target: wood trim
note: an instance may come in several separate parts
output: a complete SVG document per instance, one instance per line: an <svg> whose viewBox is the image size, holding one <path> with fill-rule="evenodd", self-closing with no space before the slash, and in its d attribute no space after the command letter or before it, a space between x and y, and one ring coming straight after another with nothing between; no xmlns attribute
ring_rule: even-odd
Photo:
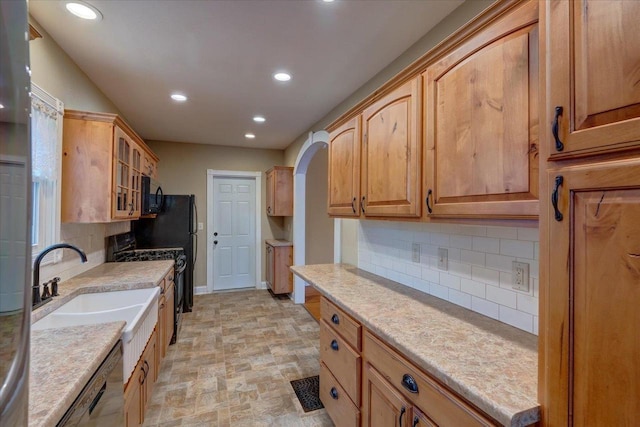
<svg viewBox="0 0 640 427"><path fill-rule="evenodd" d="M496 2L424 54L397 74L392 77L375 91L352 107L324 128L330 132L357 115L370 105L389 93L395 88L420 75L430 65L440 57L453 50L487 26L513 9L525 3L521 0L505 0ZM528 4L537 0L527 0Z"/></svg>
<svg viewBox="0 0 640 427"><path fill-rule="evenodd" d="M29 41L31 41L39 38L43 38L42 34L31 24L29 22Z"/></svg>
<svg viewBox="0 0 640 427"><path fill-rule="evenodd" d="M157 156L137 133L125 122L123 118L116 114L111 113L91 112L65 109L64 118L69 118L81 120L86 120L111 123L116 125L122 129L126 133L138 144L143 151L146 151L157 163L160 159Z"/></svg>

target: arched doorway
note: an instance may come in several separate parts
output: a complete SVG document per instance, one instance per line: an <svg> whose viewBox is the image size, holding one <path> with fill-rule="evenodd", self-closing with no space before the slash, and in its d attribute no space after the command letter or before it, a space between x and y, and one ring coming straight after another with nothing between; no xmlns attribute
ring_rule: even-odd
<svg viewBox="0 0 640 427"><path fill-rule="evenodd" d="M303 145L296 160L294 168L294 206L293 231L294 265L306 265L307 244L306 225L307 214L306 210L307 200L307 175L311 163L318 150L327 147L329 134L325 131L320 131L316 132L310 132L308 138ZM299 304L305 302L305 282L299 277L294 275L294 287L293 298L295 303ZM335 244L339 239L334 238L334 256L334 260L340 258L339 253L339 244ZM340 232L339 221L334 221L334 236L339 236Z"/></svg>

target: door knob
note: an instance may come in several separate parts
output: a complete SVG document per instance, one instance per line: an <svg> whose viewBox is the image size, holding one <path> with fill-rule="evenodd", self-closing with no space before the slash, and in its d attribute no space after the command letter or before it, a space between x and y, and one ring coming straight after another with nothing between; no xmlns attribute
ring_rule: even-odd
<svg viewBox="0 0 640 427"><path fill-rule="evenodd" d="M214 237L218 235L218 233L216 232L214 232Z"/></svg>
<svg viewBox="0 0 640 427"><path fill-rule="evenodd" d="M215 244L213 245L216 245L218 244L218 241L216 240L215 239L213 243Z"/></svg>

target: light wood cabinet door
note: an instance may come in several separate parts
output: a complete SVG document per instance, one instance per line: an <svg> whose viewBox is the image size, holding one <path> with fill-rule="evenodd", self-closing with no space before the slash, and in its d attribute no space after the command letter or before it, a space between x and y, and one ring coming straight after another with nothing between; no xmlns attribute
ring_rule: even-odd
<svg viewBox="0 0 640 427"><path fill-rule="evenodd" d="M174 306L175 290L175 286L173 281L169 281L167 285L165 295L166 302L164 322L164 332L162 344L165 356L168 348L171 342L174 330L175 310Z"/></svg>
<svg viewBox="0 0 640 427"><path fill-rule="evenodd" d="M544 18L548 23L548 63L546 67L549 71L547 77L549 90L546 110L545 130L553 133L556 121L558 138L550 138L551 159L557 159L624 150L640 146L640 38L637 33L640 20L640 2L615 0L589 0L557 1L541 2Z"/></svg>
<svg viewBox="0 0 640 427"><path fill-rule="evenodd" d="M526 2L479 32L464 43L427 68L423 74L425 106L425 217L498 217L537 218L538 212L538 9L537 2Z"/></svg>
<svg viewBox="0 0 640 427"><path fill-rule="evenodd" d="M420 115L421 101L421 78L414 78L391 92L364 110L362 117L363 137L361 170L361 193L360 206L364 216L393 217L421 217L421 146L420 139L421 119Z"/></svg>
<svg viewBox="0 0 640 427"><path fill-rule="evenodd" d="M265 273L267 285L271 290L275 294L291 293L293 290L293 278L289 268L292 264L293 250L292 246L273 246L267 243L266 246L266 273Z"/></svg>
<svg viewBox="0 0 640 427"><path fill-rule="evenodd" d="M548 264L549 273L542 276L540 350L540 377L544 425L607 426L635 425L640 411L640 339L637 327L640 323L640 225L640 158L550 171L547 178L553 202L549 204L548 229L541 236L541 247L550 248L546 253L541 253L541 265Z"/></svg>
<svg viewBox="0 0 640 427"><path fill-rule="evenodd" d="M329 134L328 155L328 215L337 216L358 217L360 213L359 201L360 197L360 167L361 129L361 116L358 115Z"/></svg>
<svg viewBox="0 0 640 427"><path fill-rule="evenodd" d="M266 212L268 216L293 216L293 167L276 166L266 172Z"/></svg>
<svg viewBox="0 0 640 427"><path fill-rule="evenodd" d="M374 369L371 365L367 364L363 387L364 403L364 426L369 427L387 427L391 426L406 427L411 426L412 418L412 405L378 372Z"/></svg>
<svg viewBox="0 0 640 427"><path fill-rule="evenodd" d="M125 427L137 427L142 425L143 421L143 403L141 395L142 391L142 383L144 382L145 372L140 366L137 366L126 388L124 397L125 401L124 405L125 421Z"/></svg>

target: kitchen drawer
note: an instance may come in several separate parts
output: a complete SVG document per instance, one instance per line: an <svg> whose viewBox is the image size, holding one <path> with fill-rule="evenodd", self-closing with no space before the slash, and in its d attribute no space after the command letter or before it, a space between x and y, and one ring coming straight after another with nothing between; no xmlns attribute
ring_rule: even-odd
<svg viewBox="0 0 640 427"><path fill-rule="evenodd" d="M426 416L438 425L445 426L492 426L497 424L467 404L451 392L447 390L423 373L392 349L373 336L369 331L364 332L364 348L363 355L366 361L372 365L394 386L399 390L415 405L423 411ZM415 381L417 391L413 392L409 391L403 380L407 374Z"/></svg>
<svg viewBox="0 0 640 427"><path fill-rule="evenodd" d="M361 351L362 347L361 340L361 327L359 323L354 320L342 310L328 300L324 297L321 298L321 318L324 320L336 331L356 350Z"/></svg>
<svg viewBox="0 0 640 427"><path fill-rule="evenodd" d="M347 394L325 365L321 362L320 367L320 398L336 427L360 427L360 413L358 409L347 396Z"/></svg>
<svg viewBox="0 0 640 427"><path fill-rule="evenodd" d="M340 379L340 384L344 389L356 406L360 407L360 394L361 372L362 363L360 355L349 346L346 341L339 336L325 321L320 321L320 359L329 369L335 377Z"/></svg>

